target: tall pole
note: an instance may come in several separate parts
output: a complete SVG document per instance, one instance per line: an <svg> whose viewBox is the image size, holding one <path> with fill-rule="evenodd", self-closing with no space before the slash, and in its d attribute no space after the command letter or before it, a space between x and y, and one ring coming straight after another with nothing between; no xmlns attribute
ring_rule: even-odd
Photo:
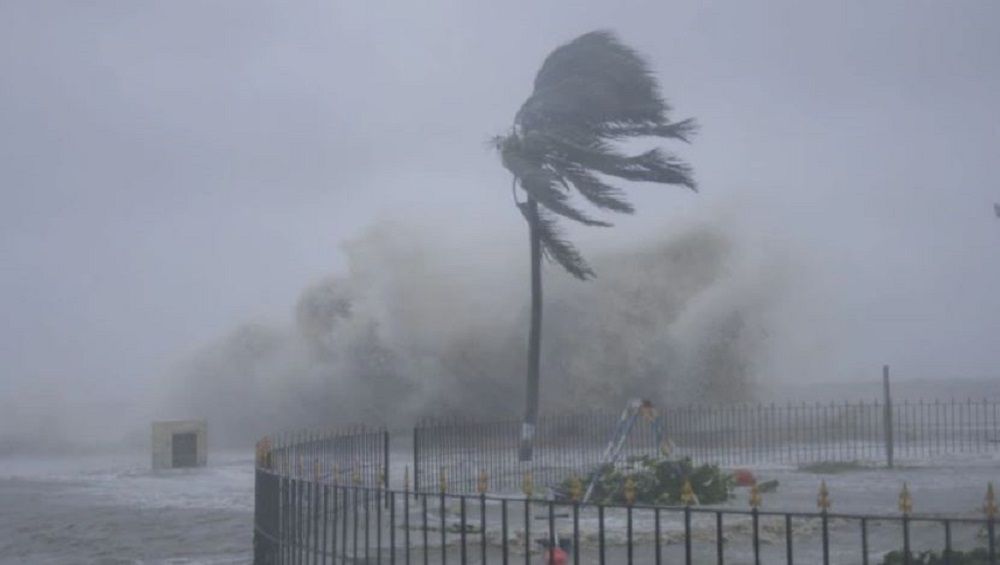
<svg viewBox="0 0 1000 565"><path fill-rule="evenodd" d="M538 204L530 195L524 205L529 223L531 273L531 320L529 334L525 417L523 421L519 454L519 461L532 461L534 435L537 422L539 401L540 353L542 310L541 247L538 224Z"/></svg>
<svg viewBox="0 0 1000 565"><path fill-rule="evenodd" d="M894 464L894 459L893 420L893 413L891 396L890 392L889 369L889 365L883 365L883 372L884 406L884 417L883 415L885 434L884 432L887 463L889 468L893 468Z"/></svg>

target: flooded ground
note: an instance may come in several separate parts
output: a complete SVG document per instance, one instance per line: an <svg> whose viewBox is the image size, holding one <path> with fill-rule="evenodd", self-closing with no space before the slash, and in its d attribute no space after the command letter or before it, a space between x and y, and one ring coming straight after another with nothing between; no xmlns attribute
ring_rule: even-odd
<svg viewBox="0 0 1000 565"><path fill-rule="evenodd" d="M69 563L216 564L247 563L251 560L253 496L252 452L211 452L209 468L152 472L146 455L110 455L81 457L0 459L0 564L19 563L58 564ZM978 516L988 481L1000 479L1000 463L992 456L904 462L899 469L865 468L822 473L804 472L788 467L761 467L754 469L761 479L778 479L778 490L764 495L764 510L814 511L819 482L826 480L835 512L892 514L896 511L899 491L904 481L909 484L916 512ZM834 550L848 561L859 545L856 523L832 523ZM695 552L709 562L714 561L714 524L710 515L695 519ZM727 531L730 561L737 563L749 547L749 529L735 517ZM762 520L765 554L776 557L784 550L783 525L774 520ZM815 524L797 520L797 553L807 556L817 551ZM621 517L610 511L607 517L609 557L624 552ZM872 537L873 550L880 546L886 551L898 545L892 526L887 525ZM668 535L663 548L665 558L682 552L684 544ZM742 488L726 507L746 508L747 491ZM956 543L975 544L975 532L956 532ZM664 517L663 526L666 533L681 527L676 517ZM652 547L648 539L636 547L636 557L649 554ZM923 535L929 546L936 544L937 530L929 527ZM647 529L649 518L636 514L636 533ZM593 517L585 515L581 527L591 533ZM403 449L392 458L401 465L407 458ZM432 521L440 517L432 504ZM537 524L540 533L545 521Z"/></svg>
<svg viewBox="0 0 1000 565"><path fill-rule="evenodd" d="M197 563L214 564L249 563L251 556L253 488L252 453L210 453L209 468L152 472L147 456L127 455L45 458L0 458L0 564L180 564Z"/></svg>

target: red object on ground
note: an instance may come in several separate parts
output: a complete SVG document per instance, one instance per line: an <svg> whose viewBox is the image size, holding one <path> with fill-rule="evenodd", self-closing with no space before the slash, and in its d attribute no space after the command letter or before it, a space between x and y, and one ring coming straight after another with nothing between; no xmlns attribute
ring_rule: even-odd
<svg viewBox="0 0 1000 565"><path fill-rule="evenodd" d="M566 565L568 562L568 556L566 552L560 548L557 547L545 552L546 559L545 564L548 565Z"/></svg>
<svg viewBox="0 0 1000 565"><path fill-rule="evenodd" d="M751 471L747 469L735 469L732 475L737 486L745 487L755 485L757 481L755 477Z"/></svg>

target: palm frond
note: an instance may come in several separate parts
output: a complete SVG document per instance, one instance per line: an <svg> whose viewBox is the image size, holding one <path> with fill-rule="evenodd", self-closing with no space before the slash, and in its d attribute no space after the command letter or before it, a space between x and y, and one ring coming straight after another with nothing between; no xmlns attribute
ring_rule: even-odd
<svg viewBox="0 0 1000 565"><path fill-rule="evenodd" d="M624 197L623 191L605 183L595 175L591 174L587 170L575 167L559 169L560 174L565 180L573 185L579 193L596 207L620 213L629 214L634 213L634 208Z"/></svg>
<svg viewBox="0 0 1000 565"><path fill-rule="evenodd" d="M576 248L565 238L554 217L541 208L537 208L537 224L538 234L544 256L549 260L558 264L570 274L576 278L582 280L593 278L595 274L589 265ZM519 208L526 219L531 224L530 212L526 204L521 204Z"/></svg>
<svg viewBox="0 0 1000 565"><path fill-rule="evenodd" d="M535 143L544 147L544 154L554 168L564 168L571 165L581 169L591 169L607 175L615 176L628 180L654 182L668 184L679 184L695 190L695 184L688 166L674 157L656 149L634 156L628 156L618 151L607 143L599 139L591 140L585 144L576 143L561 136L534 133L524 136L539 140Z"/></svg>
<svg viewBox="0 0 1000 565"><path fill-rule="evenodd" d="M569 202L569 195L557 187L561 184L560 178L551 170L539 162L524 155L522 151L515 145L504 146L502 153L503 165L514 174L522 188L541 205L554 213L590 226L609 227L609 223L593 219L574 207Z"/></svg>
<svg viewBox="0 0 1000 565"><path fill-rule="evenodd" d="M659 124L623 124L611 123L598 125L592 128L596 136L606 139L618 139L642 137L657 137L669 139L677 139L689 143L698 129L697 121L689 118L678 122Z"/></svg>

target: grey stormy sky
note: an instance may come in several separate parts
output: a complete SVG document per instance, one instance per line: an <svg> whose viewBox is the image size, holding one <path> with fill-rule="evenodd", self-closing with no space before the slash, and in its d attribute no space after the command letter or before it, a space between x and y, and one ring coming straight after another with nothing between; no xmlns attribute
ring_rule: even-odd
<svg viewBox="0 0 1000 565"><path fill-rule="evenodd" d="M585 251L595 237L615 244L716 208L793 253L814 276L817 298L831 307L815 324L834 327L836 362L817 372L847 379L870 373L886 361L911 377L997 377L1000 355L1000 221L993 217L1000 146L1000 4L989 1L704 2L456 1L151 2L0 1L0 360L0 404L20 410L99 410L148 398L150 383L198 346L248 319L285 320L300 289L343 264L338 244L381 216L453 219L471 243L520 246L524 227L510 204L507 177L483 141L508 126L544 56L557 45L594 28L611 28L650 59L678 117L696 116L703 128L693 146L674 148L693 163L703 192L699 197L651 187L631 190L640 212L615 231L581 235Z"/></svg>

